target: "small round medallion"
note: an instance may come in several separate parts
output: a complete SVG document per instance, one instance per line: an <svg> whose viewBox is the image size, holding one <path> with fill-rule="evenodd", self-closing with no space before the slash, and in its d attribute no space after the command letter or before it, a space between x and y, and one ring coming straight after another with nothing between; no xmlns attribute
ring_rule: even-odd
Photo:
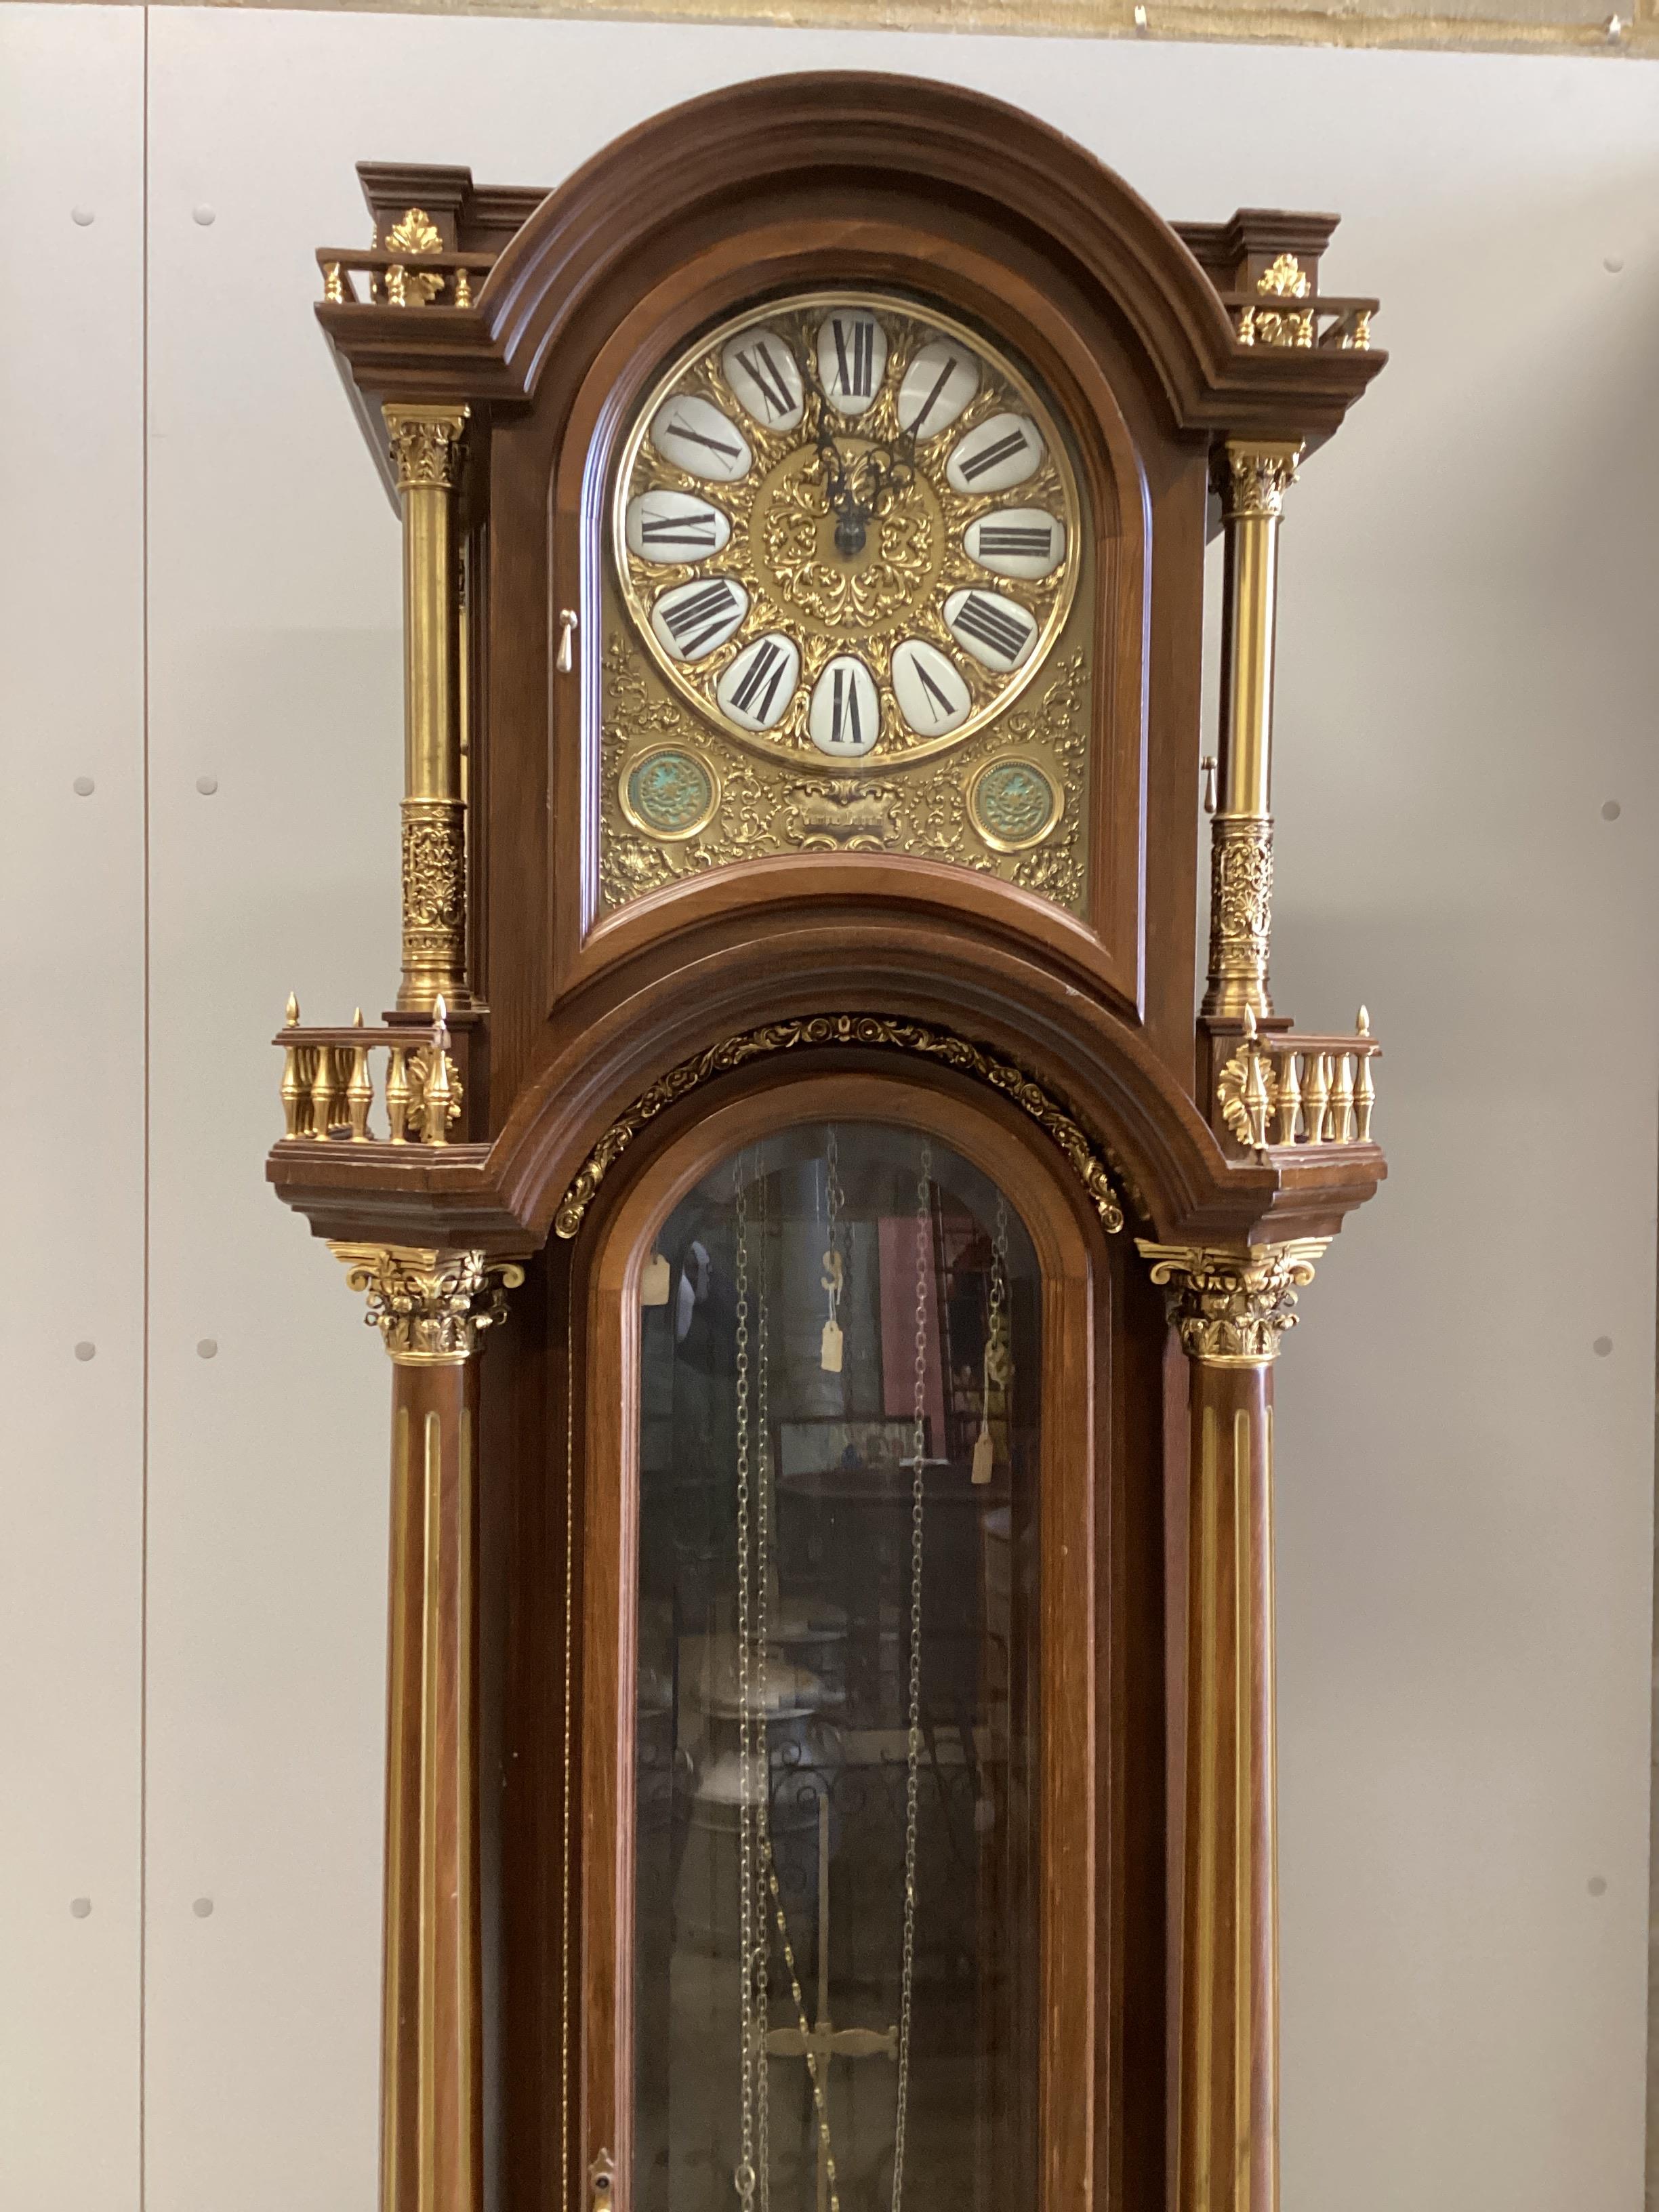
<svg viewBox="0 0 1659 2212"><path fill-rule="evenodd" d="M1045 768L1032 759L1019 756L1000 756L983 763L969 780L965 799L975 830L988 846L1002 853L1022 850L1041 842L1054 829L1063 809L1063 794Z"/></svg>
<svg viewBox="0 0 1659 2212"><path fill-rule="evenodd" d="M719 786L711 766L695 755L676 747L657 747L638 757L623 773L620 796L623 811L636 828L659 840L676 841L695 836L712 818L719 802Z"/></svg>

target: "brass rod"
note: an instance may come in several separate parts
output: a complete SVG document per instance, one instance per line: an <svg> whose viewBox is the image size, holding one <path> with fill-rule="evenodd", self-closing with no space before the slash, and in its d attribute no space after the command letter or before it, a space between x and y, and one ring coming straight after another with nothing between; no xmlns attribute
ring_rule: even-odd
<svg viewBox="0 0 1659 2212"><path fill-rule="evenodd" d="M397 1000L399 1010L428 1012L441 994L454 1007L470 1004L466 984L465 807L459 732L459 666L453 510L468 408L389 402L385 408L404 520L405 753L403 817L403 973Z"/></svg>
<svg viewBox="0 0 1659 2212"><path fill-rule="evenodd" d="M1209 1017L1237 1017L1248 1009L1259 1018L1273 1015L1268 982L1273 872L1271 757L1277 578L1277 539L1284 493L1294 478L1302 448L1297 442L1229 441L1219 466L1225 536L1225 588L1219 805L1212 823L1212 908L1209 976L1202 1011Z"/></svg>

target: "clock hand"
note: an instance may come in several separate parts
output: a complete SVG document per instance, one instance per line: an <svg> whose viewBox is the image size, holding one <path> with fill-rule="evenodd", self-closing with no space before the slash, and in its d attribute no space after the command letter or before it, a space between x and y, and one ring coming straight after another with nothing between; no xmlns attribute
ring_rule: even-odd
<svg viewBox="0 0 1659 2212"><path fill-rule="evenodd" d="M865 549L868 523L886 510L896 495L908 489L915 478L915 433L902 430L889 449L874 446L850 467L839 450L829 419L829 399L810 354L803 365L804 381L816 405L814 438L824 478L827 506L836 517L836 546L843 557L852 558Z"/></svg>

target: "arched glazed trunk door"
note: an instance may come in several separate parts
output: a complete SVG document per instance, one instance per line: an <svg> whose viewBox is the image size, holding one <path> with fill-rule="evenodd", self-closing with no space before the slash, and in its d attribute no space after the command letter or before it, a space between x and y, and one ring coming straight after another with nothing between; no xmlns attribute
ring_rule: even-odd
<svg viewBox="0 0 1659 2212"><path fill-rule="evenodd" d="M1109 2014L1118 1944L1109 1651L1111 1268L1064 1164L998 1103L865 1073L757 1088L662 1145L594 1232L586 1272L586 1456L581 1478L580 1774L584 2157L599 2199L640 2212L714 2212L726 2206L1081 2205L1113 2202L1107 2118L1120 2098Z"/></svg>

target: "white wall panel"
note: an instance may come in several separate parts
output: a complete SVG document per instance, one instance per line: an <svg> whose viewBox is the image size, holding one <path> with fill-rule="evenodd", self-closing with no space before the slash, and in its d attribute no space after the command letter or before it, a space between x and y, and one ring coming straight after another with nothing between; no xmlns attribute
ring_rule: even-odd
<svg viewBox="0 0 1659 2212"><path fill-rule="evenodd" d="M1339 1022L1364 994L1387 1045L1379 1117L1395 1177L1326 1264L1283 1368L1281 1571L1285 2212L1630 2212L1640 2189L1652 1391L1654 775L1642 717L1656 672L1644 504L1659 475L1644 388L1659 319L1659 77L1632 66L1515 59L842 35L162 9L151 25L151 583L155 1134L151 1523L149 2148L153 2201L175 2212L365 2203L373 2162L386 1376L328 1261L264 1191L258 1163L276 1121L275 1058L262 1041L291 983L317 1018L382 1004L395 978L396 532L311 319L312 246L365 234L350 166L360 156L470 162L483 180L552 183L640 116L711 84L785 67L875 64L975 82L1057 121L1173 216L1222 216L1241 203L1342 209L1332 283L1382 295L1392 366L1292 498L1285 546L1279 1000L1309 1026Z"/></svg>
<svg viewBox="0 0 1659 2212"><path fill-rule="evenodd" d="M0 1492L0 2212L127 2212L138 2193L144 985L142 467L143 17L124 7L0 9L0 215L9 305L0 336L0 416L8 427L0 570L0 938L4 949L9 1075L0 1112L0 1365L7 1412Z"/></svg>
<svg viewBox="0 0 1659 2212"><path fill-rule="evenodd" d="M359 226L350 164L325 135L313 158L301 81L231 43L204 68L167 12L152 16L149 272L153 1133L147 2172L151 2202L170 2212L323 2212L374 2197L389 1367L337 1264L268 1191L261 1156L280 1127L271 1037L291 988L312 1018L376 1018L397 984L397 808L401 783L398 531L313 322L308 239Z"/></svg>

